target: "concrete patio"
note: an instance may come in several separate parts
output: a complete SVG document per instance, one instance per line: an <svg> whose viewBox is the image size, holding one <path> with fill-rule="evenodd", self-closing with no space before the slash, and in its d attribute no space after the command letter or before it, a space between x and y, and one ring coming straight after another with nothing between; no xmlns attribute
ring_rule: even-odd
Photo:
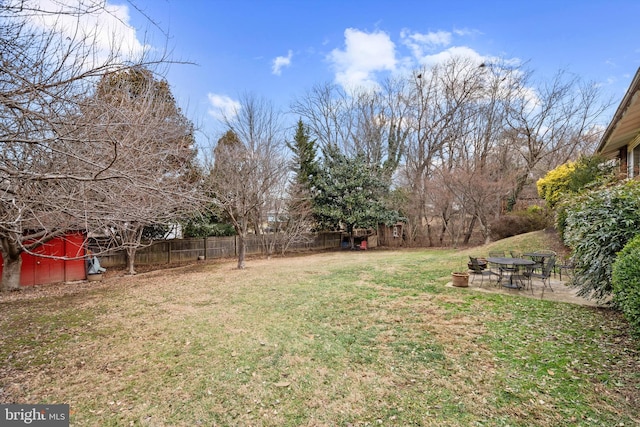
<svg viewBox="0 0 640 427"><path fill-rule="evenodd" d="M524 289L511 288L497 285L495 279L490 282L486 276L481 287L481 281L478 274L474 281L474 274L470 274L469 281L469 285L467 289L475 291L516 295L524 297L563 302L596 307L607 307L595 301L584 298L577 295L578 289L567 285L569 280L565 280L565 274L561 282L558 276L551 277L550 284L553 291L550 290L548 286L544 287L542 281L536 278L532 279L532 290L528 288ZM450 281L446 286L453 286Z"/></svg>

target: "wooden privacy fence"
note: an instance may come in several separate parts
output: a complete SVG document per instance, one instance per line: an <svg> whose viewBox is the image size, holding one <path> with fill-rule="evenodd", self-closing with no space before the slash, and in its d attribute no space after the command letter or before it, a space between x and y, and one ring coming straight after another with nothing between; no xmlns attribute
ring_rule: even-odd
<svg viewBox="0 0 640 427"><path fill-rule="evenodd" d="M238 256L238 236L216 237L177 239L157 241L137 250L135 264L137 265L183 263L195 261L202 257L206 259L233 257ZM337 232L309 235L308 242L291 244L287 250L291 251L336 249L341 247L341 233ZM101 266L106 267L120 267L126 265L126 253L122 250L103 252L100 249L97 241L89 244L91 250L97 253ZM252 255L267 254L262 236L250 235L246 241L246 255ZM279 253L282 248L277 246L274 252Z"/></svg>

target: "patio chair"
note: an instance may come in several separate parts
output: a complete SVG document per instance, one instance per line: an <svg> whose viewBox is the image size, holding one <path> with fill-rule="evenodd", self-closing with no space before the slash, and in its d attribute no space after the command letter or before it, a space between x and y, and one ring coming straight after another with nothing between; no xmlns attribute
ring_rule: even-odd
<svg viewBox="0 0 640 427"><path fill-rule="evenodd" d="M492 275L496 276L496 285L500 284L501 281L503 277L503 272L500 265L488 261L487 263L488 267L487 269L490 273L490 275Z"/></svg>
<svg viewBox="0 0 640 427"><path fill-rule="evenodd" d="M532 278L535 273L535 265L528 265L530 266L525 266L521 276L523 280L523 286L526 291L528 287L531 292L533 295Z"/></svg>
<svg viewBox="0 0 640 427"><path fill-rule="evenodd" d="M554 270L554 278L556 273L559 274L559 278L562 282L562 275L563 269L566 273L566 275L573 275L574 267L575 269L575 264L574 260L570 257L564 257L561 263L556 263Z"/></svg>
<svg viewBox="0 0 640 427"><path fill-rule="evenodd" d="M537 278L541 280L543 285L542 296L544 295L544 291L547 286L553 293L553 289L550 284L551 276L552 272L553 272L556 260L556 259L553 255L545 260L541 273L534 272L530 274L530 278L529 279L533 278Z"/></svg>
<svg viewBox="0 0 640 427"><path fill-rule="evenodd" d="M532 254L530 256L533 261L536 262L534 269L536 273L541 274L544 269L545 261L552 257L556 257L557 255L555 251L544 249L546 250L537 250Z"/></svg>
<svg viewBox="0 0 640 427"><path fill-rule="evenodd" d="M481 264L477 257L473 257L469 256L470 261L469 266L470 273L472 274L472 282L474 282L477 275L481 276L481 281L480 286L482 287L484 277L488 275L490 283L492 275L498 275L490 269L486 269L486 264Z"/></svg>

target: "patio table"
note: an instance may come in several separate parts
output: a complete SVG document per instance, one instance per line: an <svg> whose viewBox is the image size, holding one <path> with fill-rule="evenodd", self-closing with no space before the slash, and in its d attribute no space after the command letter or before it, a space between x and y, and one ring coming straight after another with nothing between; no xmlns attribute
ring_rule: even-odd
<svg viewBox="0 0 640 427"><path fill-rule="evenodd" d="M521 258L501 257L490 257L486 259L490 263L496 264L501 266L510 267L514 267L517 269L524 266L532 266L536 264L533 260ZM513 272L509 276L509 284L503 284L503 286L511 288L515 288L519 289L522 287L514 284L513 279L514 275L519 276Z"/></svg>

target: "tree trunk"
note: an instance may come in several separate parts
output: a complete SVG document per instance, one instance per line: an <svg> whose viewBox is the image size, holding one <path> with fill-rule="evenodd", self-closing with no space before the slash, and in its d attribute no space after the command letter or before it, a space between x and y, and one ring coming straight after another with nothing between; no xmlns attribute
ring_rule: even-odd
<svg viewBox="0 0 640 427"><path fill-rule="evenodd" d="M136 247L127 247L126 252L126 257L128 274L133 275L137 274L136 273L135 268L135 256L137 249Z"/></svg>
<svg viewBox="0 0 640 427"><path fill-rule="evenodd" d="M141 243L144 226L140 225L135 226L131 224L123 226L121 232L122 240L122 244L125 248L126 257L128 274L132 275L136 275L135 266L135 256L137 252L137 249L141 247Z"/></svg>
<svg viewBox="0 0 640 427"><path fill-rule="evenodd" d="M22 259L19 253L16 257L11 257L3 252L3 261L4 261L2 273L2 291L15 291L20 289L21 271Z"/></svg>
<svg viewBox="0 0 640 427"><path fill-rule="evenodd" d="M484 244L487 244L491 242L491 236L490 229L488 223L488 221L483 219L484 218L478 218L479 225L484 239Z"/></svg>
<svg viewBox="0 0 640 427"><path fill-rule="evenodd" d="M0 241L0 253L2 254L3 262L3 266L0 287L0 291L15 291L20 289L22 257L21 256L22 251L7 238L2 238Z"/></svg>
<svg viewBox="0 0 640 427"><path fill-rule="evenodd" d="M528 179L529 173L527 172L526 174L522 174L517 177L516 181L516 185L507 203L507 209L506 207L507 212L512 212L517 201L519 197L526 185Z"/></svg>
<svg viewBox="0 0 640 427"><path fill-rule="evenodd" d="M442 224L438 238L440 248L444 245L444 238L448 230L449 226L449 219L445 213L443 213L442 216Z"/></svg>
<svg viewBox="0 0 640 427"><path fill-rule="evenodd" d="M260 233L262 246L266 254L267 259L271 259L272 256L275 252L276 246L278 242L278 238L280 234L278 231L269 231Z"/></svg>
<svg viewBox="0 0 640 427"><path fill-rule="evenodd" d="M433 236L432 228L430 223L429 223L427 219L426 229L427 233L428 243L429 247L434 247ZM426 220L426 215L425 218Z"/></svg>
<svg viewBox="0 0 640 427"><path fill-rule="evenodd" d="M245 268L246 246L246 238L245 240L246 235L242 234L238 234L238 259L237 268L241 270Z"/></svg>
<svg viewBox="0 0 640 427"><path fill-rule="evenodd" d="M464 237L463 244L465 244L465 245L469 243L474 230L476 223L477 219L474 215L471 220Z"/></svg>

